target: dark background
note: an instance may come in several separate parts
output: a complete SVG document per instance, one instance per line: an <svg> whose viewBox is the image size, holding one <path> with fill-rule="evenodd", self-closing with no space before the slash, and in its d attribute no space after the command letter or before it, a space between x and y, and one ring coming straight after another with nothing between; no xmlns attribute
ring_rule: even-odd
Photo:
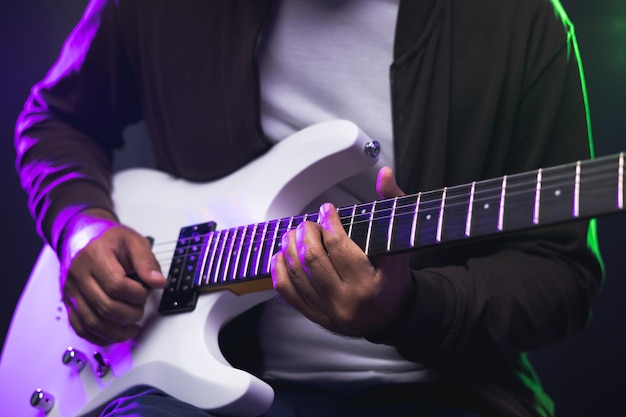
<svg viewBox="0 0 626 417"><path fill-rule="evenodd" d="M21 0L1 3L0 8L0 176L0 256L4 286L0 298L0 342L7 331L13 309L41 246L26 208L26 199L18 185L18 180L14 170L13 132L15 120L32 84L41 79L56 57L64 39L80 16L87 0ZM606 283L596 303L593 321L586 331L556 345L531 354L548 391L556 401L558 416L613 416L626 417L626 405L623 399L626 382L625 336L626 323L626 270L623 265L626 254L626 217L620 215L599 219L600 242L607 270ZM626 0L562 0L576 28L587 79L597 156L626 150Z"/></svg>

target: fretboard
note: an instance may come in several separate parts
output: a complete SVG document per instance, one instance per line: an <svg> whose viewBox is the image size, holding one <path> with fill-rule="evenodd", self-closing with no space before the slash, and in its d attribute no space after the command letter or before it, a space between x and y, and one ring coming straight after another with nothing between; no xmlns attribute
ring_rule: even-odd
<svg viewBox="0 0 626 417"><path fill-rule="evenodd" d="M338 208L342 223L349 237L362 248L368 256L378 256L463 241L470 239L599 216L622 211L624 207L624 153L615 155L450 187L421 193ZM174 304L178 310L186 303L191 307L199 291L228 286L249 285L269 277L271 258L278 251L282 235L287 231L306 221L318 222L318 213L310 213L222 230L214 230L214 224L208 223L182 228L168 277L169 284L161 305L162 312Z"/></svg>

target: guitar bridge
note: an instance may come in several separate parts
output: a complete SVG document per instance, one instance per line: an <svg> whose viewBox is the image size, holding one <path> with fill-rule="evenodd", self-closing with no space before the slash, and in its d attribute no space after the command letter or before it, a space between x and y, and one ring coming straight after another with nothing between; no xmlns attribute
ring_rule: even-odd
<svg viewBox="0 0 626 417"><path fill-rule="evenodd" d="M158 311L163 314L171 314L194 311L199 294L196 279L199 273L199 267L206 238L210 232L214 231L216 227L215 221L181 228L178 241L167 278L168 284L163 292Z"/></svg>

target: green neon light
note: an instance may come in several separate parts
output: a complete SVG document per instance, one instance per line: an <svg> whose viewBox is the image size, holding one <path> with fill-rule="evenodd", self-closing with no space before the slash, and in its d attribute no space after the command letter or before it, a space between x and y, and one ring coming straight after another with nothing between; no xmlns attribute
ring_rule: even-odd
<svg viewBox="0 0 626 417"><path fill-rule="evenodd" d="M520 354L521 368L518 374L523 384L534 394L535 400L535 410L543 417L553 417L555 414L555 406L553 401L548 394L544 391L539 378L526 353Z"/></svg>
<svg viewBox="0 0 626 417"><path fill-rule="evenodd" d="M581 54L576 37L574 27L564 8L559 0L551 0L556 15L563 23L567 34L568 48L568 58L570 60L572 51L577 62L585 110L588 142L591 157L595 158L595 152L592 129L588 92ZM596 219L592 219L589 224L587 236L587 245L597 258L601 265L604 277L605 266L601 256L597 231L597 223Z"/></svg>
<svg viewBox="0 0 626 417"><path fill-rule="evenodd" d="M561 3L560 0L551 0L556 15L563 23L567 36L567 56L568 60L572 58L572 53L578 64L581 87L584 102L589 149L591 157L595 157L588 93L586 81L580 52L573 25ZM535 410L543 417L552 417L555 413L555 406L553 401L543 388L541 384L540 380L528 358L527 354L523 353L520 357L522 367L519 372L519 376L523 384L534 394L535 400ZM597 232L597 223L596 219L591 219L589 223L587 238L587 245L597 258L602 268L603 278L605 273L605 267L601 257Z"/></svg>
<svg viewBox="0 0 626 417"><path fill-rule="evenodd" d="M595 157L595 152L591 122L591 118L586 80L580 51L576 37L575 30L573 25L560 1L561 0L551 0L556 16L562 21L567 34L568 59L570 59L572 51L577 62L579 70L579 74L585 109L587 128L588 141L591 158Z"/></svg>

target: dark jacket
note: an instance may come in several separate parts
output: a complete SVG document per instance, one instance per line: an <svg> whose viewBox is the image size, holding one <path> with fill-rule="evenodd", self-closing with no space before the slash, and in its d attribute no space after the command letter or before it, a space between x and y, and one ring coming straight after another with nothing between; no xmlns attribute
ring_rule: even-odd
<svg viewBox="0 0 626 417"><path fill-rule="evenodd" d="M42 82L35 86L17 125L18 169L41 235L55 248L62 225L74 212L88 206L113 207L109 196L112 152L124 145L123 128L144 118L158 168L191 181L210 181L237 169L270 148L259 123L259 94L256 52L273 2L266 0L203 1L205 0L94 1L67 42L56 65ZM574 33L557 0L401 0L393 61L390 67L395 154L398 181L406 192L424 191L589 158L590 136ZM589 223L585 221L471 243L415 253L413 259L416 303L403 324L375 341L393 344L405 358L441 367L444 396L466 403L488 415L509 416L551 416L551 401L545 396L523 352L552 343L585 326L603 275L599 259L587 246Z"/></svg>

